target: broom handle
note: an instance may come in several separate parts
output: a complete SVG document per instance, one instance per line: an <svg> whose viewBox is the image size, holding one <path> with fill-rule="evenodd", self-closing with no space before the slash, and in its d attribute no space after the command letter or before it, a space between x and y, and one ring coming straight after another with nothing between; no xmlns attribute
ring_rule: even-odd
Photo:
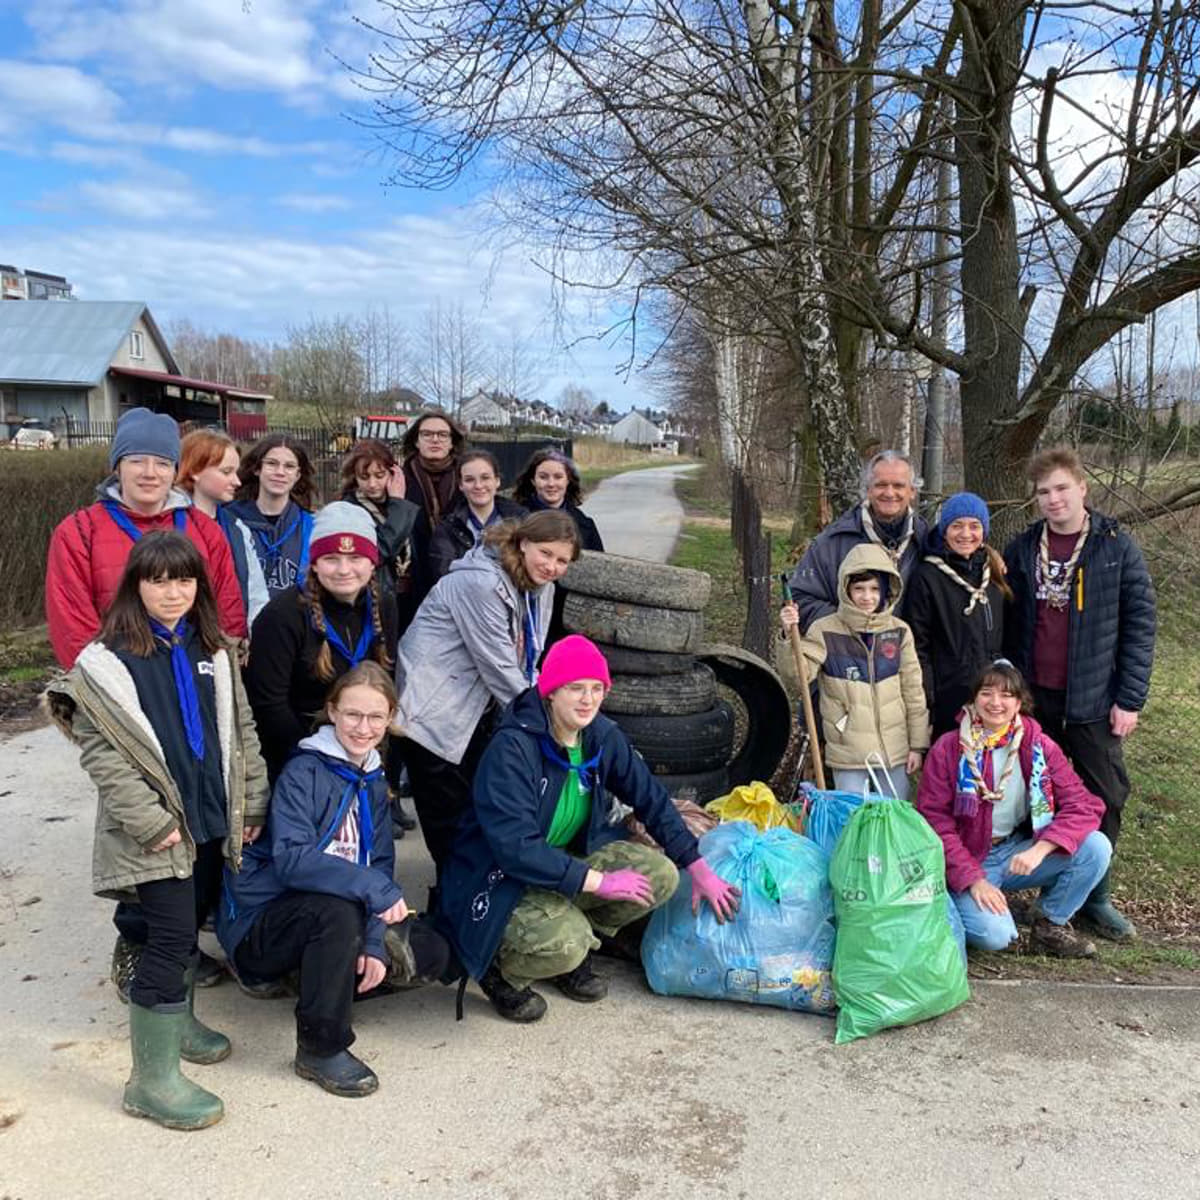
<svg viewBox="0 0 1200 1200"><path fill-rule="evenodd" d="M811 697L810 684L806 661L802 648L798 626L789 626L788 637L795 669L800 682L802 710L809 739L809 744L817 787L821 790L826 790L826 782L823 762ZM793 603L786 576L781 576L785 603Z"/></svg>

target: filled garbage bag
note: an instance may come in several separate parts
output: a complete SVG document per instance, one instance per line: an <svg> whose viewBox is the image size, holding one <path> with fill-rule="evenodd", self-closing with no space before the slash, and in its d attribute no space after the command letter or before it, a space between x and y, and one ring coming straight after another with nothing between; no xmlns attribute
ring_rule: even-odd
<svg viewBox="0 0 1200 1200"><path fill-rule="evenodd" d="M759 781L754 781L749 784L736 786L730 793L708 803L705 809L722 822L748 821L761 831L780 826L792 827L793 819L787 807L779 802L768 785Z"/></svg>
<svg viewBox="0 0 1200 1200"><path fill-rule="evenodd" d="M864 797L861 793L832 790L821 790L808 783L802 783L795 802L789 806L796 816L798 830L815 843L831 857L846 825L855 809L862 804Z"/></svg>
<svg viewBox="0 0 1200 1200"><path fill-rule="evenodd" d="M832 972L839 1009L836 1042L844 1043L889 1027L913 1023L948 1012L969 998L965 964L948 920L943 849L939 837L907 801L871 796L851 816L829 865L837 919L837 941Z"/></svg>
<svg viewBox="0 0 1200 1200"><path fill-rule="evenodd" d="M834 949L833 910L826 856L813 842L787 829L774 828L762 833L751 822L728 822L700 838L700 850L715 873L742 889L741 907L735 919L721 925L707 904L693 917L690 888L685 878L669 903L654 913L642 942L642 960L650 986L660 994L731 1000L813 1012L830 1012L834 1006L830 972Z"/></svg>

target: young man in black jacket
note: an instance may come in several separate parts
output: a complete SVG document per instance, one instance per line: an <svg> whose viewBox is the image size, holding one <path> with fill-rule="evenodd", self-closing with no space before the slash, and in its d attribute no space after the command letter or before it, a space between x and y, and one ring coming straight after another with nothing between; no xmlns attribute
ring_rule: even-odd
<svg viewBox="0 0 1200 1200"><path fill-rule="evenodd" d="M1032 684L1036 716L1048 734L1063 747L1086 786L1106 802L1101 829L1115 847L1130 786L1123 759L1122 740L1135 729L1149 689L1156 629L1155 596L1140 547L1113 519L1086 507L1087 486L1079 456L1070 448L1054 448L1037 455L1028 468L1041 518L1011 542L1004 556L1014 597L1004 630L1009 656ZM1123 942L1136 936L1133 924L1112 905L1107 874L1094 890L1075 920L1102 936Z"/></svg>

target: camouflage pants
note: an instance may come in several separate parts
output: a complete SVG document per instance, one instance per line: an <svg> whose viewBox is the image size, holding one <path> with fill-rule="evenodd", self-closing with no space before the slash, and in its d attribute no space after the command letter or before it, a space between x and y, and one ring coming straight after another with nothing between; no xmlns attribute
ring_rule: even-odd
<svg viewBox="0 0 1200 1200"><path fill-rule="evenodd" d="M680 881L676 866L659 851L624 840L606 845L586 859L588 866L602 873L628 868L646 875L652 884L654 900L650 909L630 901L605 901L583 891L572 899L558 893L529 888L509 918L495 962L503 976L514 987L524 987L537 980L549 978L572 971L600 943L594 933L610 935L668 901Z"/></svg>

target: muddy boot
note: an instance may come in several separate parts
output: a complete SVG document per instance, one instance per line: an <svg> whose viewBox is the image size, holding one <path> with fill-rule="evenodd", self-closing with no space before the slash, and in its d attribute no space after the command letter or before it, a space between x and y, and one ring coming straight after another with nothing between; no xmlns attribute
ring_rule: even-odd
<svg viewBox="0 0 1200 1200"><path fill-rule="evenodd" d="M547 1009L546 1000L528 987L517 989L505 980L494 963L479 980L479 984L497 1012L506 1019L520 1023L529 1023L542 1019Z"/></svg>
<svg viewBox="0 0 1200 1200"><path fill-rule="evenodd" d="M135 1004L130 1005L130 1029L133 1069L124 1091L123 1108L128 1114L149 1118L170 1129L187 1131L201 1129L217 1123L224 1115L223 1103L218 1097L188 1080L179 1070L181 1040L188 1017L187 1002L146 1008Z"/></svg>
<svg viewBox="0 0 1200 1200"><path fill-rule="evenodd" d="M201 988L214 987L223 982L226 974L224 963L200 950L195 970L195 986Z"/></svg>
<svg viewBox="0 0 1200 1200"><path fill-rule="evenodd" d="M129 991L137 965L144 947L127 939L122 935L118 934L113 950L110 971L110 977L117 990L120 1001L125 1004L129 1004Z"/></svg>
<svg viewBox="0 0 1200 1200"><path fill-rule="evenodd" d="M1137 933L1134 924L1112 905L1110 890L1110 873L1106 872L1075 916L1076 923L1098 936L1114 942L1129 942L1135 940Z"/></svg>
<svg viewBox="0 0 1200 1200"><path fill-rule="evenodd" d="M228 1058L232 1050L230 1040L223 1034L208 1027L194 1017L194 997L197 984L196 966L187 969L184 976L186 991L186 1016L181 1037L180 1058L192 1064L211 1065Z"/></svg>
<svg viewBox="0 0 1200 1200"><path fill-rule="evenodd" d="M1034 951L1061 958L1088 958L1096 956L1096 949L1092 942L1074 931L1069 924L1057 925L1050 922L1047 918L1039 916L1033 921L1030 937L1030 948Z"/></svg>
<svg viewBox="0 0 1200 1200"><path fill-rule="evenodd" d="M343 1050L330 1056L319 1056L297 1046L294 1064L295 1073L302 1078L315 1082L326 1091L345 1098L354 1098L369 1095L377 1090L380 1081L371 1069L348 1050Z"/></svg>
<svg viewBox="0 0 1200 1200"><path fill-rule="evenodd" d="M573 971L555 977L550 981L570 999L585 1003L596 1002L606 997L608 993L607 979L594 972L590 953Z"/></svg>

